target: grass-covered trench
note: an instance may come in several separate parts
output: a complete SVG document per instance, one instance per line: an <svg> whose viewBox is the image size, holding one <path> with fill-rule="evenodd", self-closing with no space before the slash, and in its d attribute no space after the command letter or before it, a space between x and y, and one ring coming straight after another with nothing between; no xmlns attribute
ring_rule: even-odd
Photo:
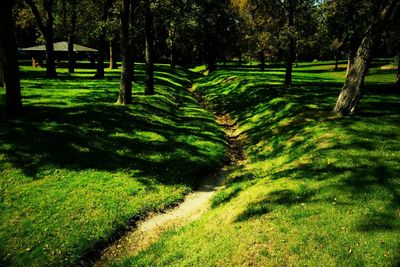
<svg viewBox="0 0 400 267"><path fill-rule="evenodd" d="M332 62L304 63L294 69L294 81L296 86L288 89L281 86L284 76L284 70L270 66L264 73L251 66L240 67L226 66L196 82L196 92L202 96L210 107L220 114L229 113L238 125L237 136L247 139L245 150L248 156L247 161L230 169L225 180L226 188L218 192L211 203L212 209L198 221L183 228L167 232L160 240L147 250L118 264L124 266L336 266L396 266L400 264L400 92L394 90L395 71L381 70L379 62L373 65L366 80L367 89L361 104L359 116L349 118L337 118L331 112L344 79L345 70L334 71Z"/></svg>
<svg viewBox="0 0 400 267"><path fill-rule="evenodd" d="M45 79L45 69L34 69L26 66L21 68L24 112L20 118L9 118L0 113L0 266L69 266L77 262L84 254L105 244L113 234L149 212L164 209L181 201L186 193L194 188L203 176L219 167L225 159L226 144L223 132L210 113L201 108L186 89L193 77L182 69L174 70L162 65L156 66L156 96L144 96L143 66L138 64L132 105L120 106L115 104L119 88L119 71L108 71L104 80L93 79L94 70L79 69L71 76L61 68L57 79ZM0 91L0 109L4 110L4 91Z"/></svg>

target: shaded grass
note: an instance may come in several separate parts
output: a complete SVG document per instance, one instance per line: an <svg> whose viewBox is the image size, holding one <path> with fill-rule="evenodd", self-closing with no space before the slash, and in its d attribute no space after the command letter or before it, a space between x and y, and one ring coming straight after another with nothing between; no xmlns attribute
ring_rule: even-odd
<svg viewBox="0 0 400 267"><path fill-rule="evenodd" d="M126 266L194 266L254 265L258 266L307 265L340 266L379 265L395 266L399 265L400 237L400 95L393 87L396 72L379 69L379 64L369 72L366 82L366 93L360 105L360 114L352 118L337 118L331 112L344 79L344 71L334 71L332 62L302 63L294 71L295 88L285 88L280 85L285 77L283 68L269 68L265 72L229 66L197 81L197 90L214 110L221 114L229 113L238 124L237 135L246 135L248 140L245 150L248 155L248 162L242 166L235 167L227 178L227 188L217 193L212 202L213 208L201 220L175 232L168 233L155 245L137 256L125 260L119 265ZM243 182L249 184L242 189Z"/></svg>
<svg viewBox="0 0 400 267"><path fill-rule="evenodd" d="M44 69L22 68L22 88L24 112L20 118L7 118L4 114L0 115L0 265L27 266L62 265L66 266L74 263L87 252L106 242L117 231L151 211L162 210L181 201L186 193L197 186L203 176L218 167L225 159L225 147L224 134L210 113L203 110L185 89L194 75L180 69L174 70L159 64L156 69L156 96L144 96L143 65L138 65L132 106L121 106L113 104L117 99L119 80L119 71L107 71L105 80L91 79L95 71L88 69L77 69L76 74L71 75L60 69L58 79L46 79ZM4 101L4 91L1 96Z"/></svg>

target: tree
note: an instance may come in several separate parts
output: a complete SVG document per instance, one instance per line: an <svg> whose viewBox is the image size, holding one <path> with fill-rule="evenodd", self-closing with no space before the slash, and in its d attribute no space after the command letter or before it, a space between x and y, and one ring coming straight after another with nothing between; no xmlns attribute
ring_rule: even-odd
<svg viewBox="0 0 400 267"><path fill-rule="evenodd" d="M343 116L355 114L358 105L363 93L364 85L364 80L368 70L368 64L370 60L374 46L380 37L389 19L393 13L400 5L400 1L396 0L383 0L379 1L374 9L375 13L371 14L373 18L360 45L358 49L353 63L348 70L348 74L346 75L346 79L341 92L337 100L334 110L337 113Z"/></svg>
<svg viewBox="0 0 400 267"><path fill-rule="evenodd" d="M4 78L4 82L6 89L6 108L9 114L16 114L22 110L21 94L20 89L19 70L17 58L17 49L14 31L14 23L12 13L13 0L3 0L2 8L0 10L0 33L2 37L0 40L0 72Z"/></svg>
<svg viewBox="0 0 400 267"><path fill-rule="evenodd" d="M121 45L122 65L120 85L120 89L118 98L117 103L125 105L132 103L132 83L134 75L133 42L133 33L132 35L134 24L135 6L135 2L132 0L122 0L121 11L121 26L120 37Z"/></svg>
<svg viewBox="0 0 400 267"><path fill-rule="evenodd" d="M53 30L53 24L54 20L53 13L53 8L54 0L41 0L43 10L45 15L41 16L41 13L36 3L40 0L34 1L36 0L24 0L29 6L36 19L36 22L45 40L46 54L46 71L48 77L56 77L57 75L56 70L54 49L53 44L54 40L53 39L54 35Z"/></svg>
<svg viewBox="0 0 400 267"><path fill-rule="evenodd" d="M75 63L75 54L73 49L75 37L75 33L77 18L77 0L72 0L71 3L71 9L72 13L71 20L71 24L68 36L68 56L69 60L68 67L69 73L74 73Z"/></svg>
<svg viewBox="0 0 400 267"><path fill-rule="evenodd" d="M145 92L148 96L154 94L154 60L153 56L154 46L153 42L154 38L153 33L153 16L151 6L151 0L145 0L145 29L145 59L146 65L145 88Z"/></svg>
<svg viewBox="0 0 400 267"><path fill-rule="evenodd" d="M113 2L113 0L101 0L100 2L101 8L102 6L102 11L100 23L100 33L98 37L98 53L97 68L95 76L95 78L101 79L104 78L104 62L107 44L106 46L106 40L107 30L106 26L109 13L111 7Z"/></svg>

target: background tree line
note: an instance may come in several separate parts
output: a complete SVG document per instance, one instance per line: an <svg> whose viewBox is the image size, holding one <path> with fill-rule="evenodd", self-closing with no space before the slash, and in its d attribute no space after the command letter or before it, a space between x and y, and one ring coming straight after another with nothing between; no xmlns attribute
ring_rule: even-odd
<svg viewBox="0 0 400 267"><path fill-rule="evenodd" d="M158 62L169 63L173 68L177 65L191 65L206 64L209 71L214 71L218 62L224 62L235 59L240 65L243 59L258 60L260 69L264 70L266 66L265 62L285 62L285 86L292 86L292 70L297 61L335 59L337 68L340 59L347 59L347 78L335 109L337 113L344 115L355 113L357 105L362 95L364 79L368 69L368 65L373 57L393 57L399 62L400 54L399 41L399 1L395 0L238 0L38 0L5 0L2 5L1 28L3 37L1 43L2 71L6 85L19 87L17 82L10 82L6 78L13 76L13 80L18 81L17 69L10 62L16 53L7 53L17 47L25 47L42 43L46 44L46 68L48 77L57 77L54 51L52 45L55 41L68 40L69 54L68 70L74 73L75 55L72 49L74 43L81 43L98 49L95 78L104 79L104 63L107 58L111 68L116 68L116 62L122 59L120 91L118 102L122 104L130 104L135 61L144 61L146 65L146 94L154 94L153 63ZM17 92L6 100L19 102L8 104L10 110L21 109L19 89L8 89ZM397 86L399 86L399 74L398 70Z"/></svg>

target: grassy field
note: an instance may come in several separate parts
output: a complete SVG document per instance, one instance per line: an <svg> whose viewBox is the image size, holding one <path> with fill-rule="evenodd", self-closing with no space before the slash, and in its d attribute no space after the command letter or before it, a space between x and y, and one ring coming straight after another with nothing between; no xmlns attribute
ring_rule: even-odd
<svg viewBox="0 0 400 267"><path fill-rule="evenodd" d="M249 158L242 165L232 167L225 182L226 188L218 192L211 203L213 208L200 220L181 229L167 232L159 241L147 250L118 264L122 266L331 266L396 266L400 263L400 92L394 90L395 71L379 69L379 64L374 64L366 80L367 90L360 107L360 115L350 118L337 118L331 112L345 76L344 68L334 72L332 62L302 63L295 68L294 79L296 86L288 89L281 86L284 78L283 69L269 66L264 73L251 66L242 67L226 66L208 76L197 80L196 91L204 97L209 106L221 114L230 113L238 125L237 135L247 139L246 152Z"/></svg>
<svg viewBox="0 0 400 267"><path fill-rule="evenodd" d="M223 132L215 122L211 114L201 109L185 88L190 85L191 76L183 70L172 70L165 66L158 65L156 69L156 96L144 96L144 91L142 66L138 66L134 91L133 104L129 106L120 106L113 104L117 99L119 84L119 71L107 71L105 80L91 79L95 72L79 68L73 76L60 69L58 79L45 79L45 70L22 67L22 87L24 114L19 118L10 119L0 113L0 265L17 266L70 266L86 253L104 244L117 230L125 228L131 221L141 217L149 212L161 210L182 200L185 194L197 185L201 177L221 165L224 160L226 144ZM0 110L4 110L4 91L0 91Z"/></svg>

